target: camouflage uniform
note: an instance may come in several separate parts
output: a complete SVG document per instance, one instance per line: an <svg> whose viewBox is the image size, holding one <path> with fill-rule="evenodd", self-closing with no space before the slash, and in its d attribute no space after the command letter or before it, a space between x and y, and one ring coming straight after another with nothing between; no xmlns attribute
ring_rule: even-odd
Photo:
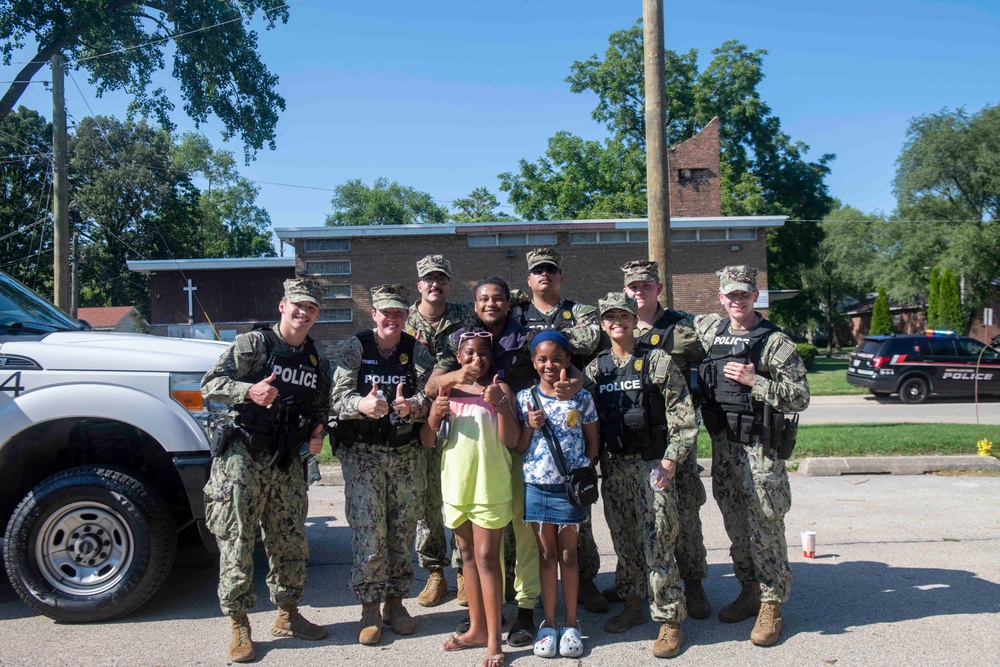
<svg viewBox="0 0 1000 667"><path fill-rule="evenodd" d="M636 597L649 600L651 615L655 621L677 623L686 618L686 604L674 555L674 547L679 531L676 485L671 482L661 491L654 491L649 484L650 471L660 462L642 460L641 454L613 454L605 448L601 456L602 492L605 513L618 559L615 578L616 591L621 598ZM682 463L696 446L698 428L696 415L684 378L669 355L658 349L651 349L647 355L649 379L663 395L666 405L667 443L663 458ZM616 308L634 311L634 301L621 293L612 293L600 302L602 312ZM641 363L641 357L617 358L613 352L608 352L617 368ZM599 361L594 359L586 369L587 383L597 385Z"/></svg>
<svg viewBox="0 0 1000 667"><path fill-rule="evenodd" d="M347 520L354 532L352 544L353 558L350 585L360 602L367 603L390 597L408 597L413 574L411 553L420 506L419 498L426 484L426 473L419 443L415 439L412 444L392 448L383 443L342 443L337 453L343 465ZM362 363L363 346L356 336L344 343L334 359L332 401L333 413L341 423L347 420L368 420L358 409L358 405L365 392L357 386L357 376ZM416 383L416 393L408 400L411 410L408 421L416 422L425 420L429 406L422 389L434 365L434 359L423 343L415 342L412 361ZM381 304L372 290L375 307L409 308L406 304ZM392 387L386 387L387 397L392 395Z"/></svg>
<svg viewBox="0 0 1000 667"><path fill-rule="evenodd" d="M712 436L713 456L713 494L719 505L727 533L732 543L730 551L736 576L744 586L760 582L762 602L785 602L789 596L791 578L785 536L784 517L791 505L790 486L784 461L778 458L769 443L763 443L756 429L748 445L730 441L724 429ZM805 368L793 342L783 332L774 331L763 343L756 377L749 396L756 402L768 402L774 409L786 412L798 412L808 407L810 397ZM695 317L695 324L704 349L711 350L722 318L716 314ZM755 270L748 267L728 267L720 272L725 291L727 277L723 273L731 269L741 269L739 289L755 291Z"/></svg>
<svg viewBox="0 0 1000 667"><path fill-rule="evenodd" d="M286 470L269 466L272 454L269 450L252 454L240 438L222 455L213 460L210 478L204 490L207 528L216 536L220 551L220 577L218 593L223 613L233 616L256 606L257 598L253 585L253 553L259 524L270 567L267 579L271 600L277 604L297 601L301 596L307 579L306 570L309 555L305 527L308 506L307 487L298 459ZM243 380L260 373L269 355L263 331L252 331L238 336L202 381L202 393L205 400L231 405L243 404L252 383ZM309 409L314 425L328 421L331 375L330 361L317 352L318 380ZM300 284L313 282L299 279L286 281L286 296L298 294ZM295 350L286 345L275 324L278 341L272 353L285 354ZM312 295L322 298L322 289L314 286Z"/></svg>

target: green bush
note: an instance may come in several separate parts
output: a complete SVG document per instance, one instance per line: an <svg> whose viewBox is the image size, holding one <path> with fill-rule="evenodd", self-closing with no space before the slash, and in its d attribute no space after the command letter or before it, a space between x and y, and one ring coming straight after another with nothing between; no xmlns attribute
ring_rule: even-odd
<svg viewBox="0 0 1000 667"><path fill-rule="evenodd" d="M807 371L811 372L815 370L815 360L817 356L817 348L811 344L797 343L796 346L797 350L803 361Z"/></svg>

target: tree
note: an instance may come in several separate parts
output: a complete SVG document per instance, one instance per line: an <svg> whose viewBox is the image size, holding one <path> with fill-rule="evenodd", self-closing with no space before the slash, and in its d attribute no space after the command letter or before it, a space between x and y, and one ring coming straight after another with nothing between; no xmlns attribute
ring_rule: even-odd
<svg viewBox="0 0 1000 667"><path fill-rule="evenodd" d="M379 177L370 188L360 179L351 180L336 187L334 196L331 201L334 211L326 217L326 224L332 226L385 225L423 223L444 223L448 217L448 211L434 202L430 195Z"/></svg>
<svg viewBox="0 0 1000 667"><path fill-rule="evenodd" d="M246 20L261 14L268 30L289 18L287 5L266 0L17 0L0 1L0 50L4 65L13 65L12 56L23 48L34 52L16 75L0 102L0 121L8 115L34 75L57 53L67 56L74 71L85 70L97 87L98 96L109 90L125 90L133 96L130 113L156 117L167 129L173 129L168 116L175 106L161 87L151 90L153 73L165 68L165 55L173 50L173 77L180 87L185 111L198 125L214 114L224 123L223 137L240 136L248 162L266 143L273 151L278 113L284 110L284 99L275 91L278 80L262 62L257 49L257 33L247 29Z"/></svg>
<svg viewBox="0 0 1000 667"><path fill-rule="evenodd" d="M963 335L966 329L960 299L958 282L954 273L949 269L942 274L940 281L940 302L936 328L940 328L953 331L958 334Z"/></svg>
<svg viewBox="0 0 1000 667"><path fill-rule="evenodd" d="M878 294L873 307L869 335L887 335L893 333L893 328L892 321L889 309L887 296L884 288L879 288Z"/></svg>
<svg viewBox="0 0 1000 667"><path fill-rule="evenodd" d="M260 188L238 173L233 153L222 150L214 150L205 135L187 132L172 148L171 157L174 168L207 180L207 187L200 192L198 201L205 241L204 255L210 257L260 257L277 255L271 240L271 220L267 211L255 203Z"/></svg>
<svg viewBox="0 0 1000 667"><path fill-rule="evenodd" d="M931 274L929 290L927 313L927 328L932 329L939 328L939 318L941 291L941 273L939 267L934 267Z"/></svg>
<svg viewBox="0 0 1000 667"><path fill-rule="evenodd" d="M461 223L472 222L505 221L517 220L512 216L506 213L494 210L500 205L496 197L485 187L480 187L474 189L467 198L459 198L453 201L453 207L458 210L450 216L453 221Z"/></svg>

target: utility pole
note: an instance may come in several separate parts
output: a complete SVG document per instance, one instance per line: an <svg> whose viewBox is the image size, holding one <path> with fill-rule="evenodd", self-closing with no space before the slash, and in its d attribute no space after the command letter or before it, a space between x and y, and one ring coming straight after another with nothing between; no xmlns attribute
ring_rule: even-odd
<svg viewBox="0 0 1000 667"><path fill-rule="evenodd" d="M68 313L71 308L70 297L69 244L68 201L67 132L64 92L63 58L59 53L51 58L53 101L53 215L54 237L54 304Z"/></svg>
<svg viewBox="0 0 1000 667"><path fill-rule="evenodd" d="M664 38L664 23L663 0L643 0L645 95L645 121L648 229L648 258L659 263L659 279L665 288L659 298L665 307L671 307L673 302L670 253L670 222L668 174L668 155L666 141Z"/></svg>
<svg viewBox="0 0 1000 667"><path fill-rule="evenodd" d="M75 230L72 234L72 240L71 265L70 272L71 278L70 301L70 308L69 315L75 319L78 315L78 293L79 289L78 282L79 254L78 234Z"/></svg>

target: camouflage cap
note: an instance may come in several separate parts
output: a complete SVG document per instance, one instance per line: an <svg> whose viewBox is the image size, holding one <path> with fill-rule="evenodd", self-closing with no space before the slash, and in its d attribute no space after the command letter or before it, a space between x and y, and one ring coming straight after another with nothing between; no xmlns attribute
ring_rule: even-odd
<svg viewBox="0 0 1000 667"><path fill-rule="evenodd" d="M372 304L374 309L380 310L392 308L397 308L407 310L409 309L409 289L402 285L394 284L384 284L373 287L371 291Z"/></svg>
<svg viewBox="0 0 1000 667"><path fill-rule="evenodd" d="M624 292L610 292L603 298L598 300L598 306L599 314L602 316L609 311L618 309L627 311L633 315L637 315L638 307L635 299L626 295Z"/></svg>
<svg viewBox="0 0 1000 667"><path fill-rule="evenodd" d="M561 270L560 261L561 263L561 254L558 250L548 247L541 247L528 251L526 255L529 272L533 268L540 265L550 264Z"/></svg>
<svg viewBox="0 0 1000 667"><path fill-rule="evenodd" d="M744 265L739 265L735 266L726 266L716 272L720 279L720 293L725 294L735 291L742 291L751 293L757 290L756 281L758 270L752 267Z"/></svg>
<svg viewBox="0 0 1000 667"><path fill-rule="evenodd" d="M659 282L658 267L658 262L647 260L635 260L626 263L620 267L624 274L624 285L628 285L633 282L640 281L647 282Z"/></svg>
<svg viewBox="0 0 1000 667"><path fill-rule="evenodd" d="M284 281L284 297L292 303L311 302L321 307L325 291L318 281L308 278L293 278Z"/></svg>
<svg viewBox="0 0 1000 667"><path fill-rule="evenodd" d="M439 272L444 274L450 278L452 277L451 264L443 255L434 254L425 256L416 263L419 278L423 278L426 275L433 272Z"/></svg>

